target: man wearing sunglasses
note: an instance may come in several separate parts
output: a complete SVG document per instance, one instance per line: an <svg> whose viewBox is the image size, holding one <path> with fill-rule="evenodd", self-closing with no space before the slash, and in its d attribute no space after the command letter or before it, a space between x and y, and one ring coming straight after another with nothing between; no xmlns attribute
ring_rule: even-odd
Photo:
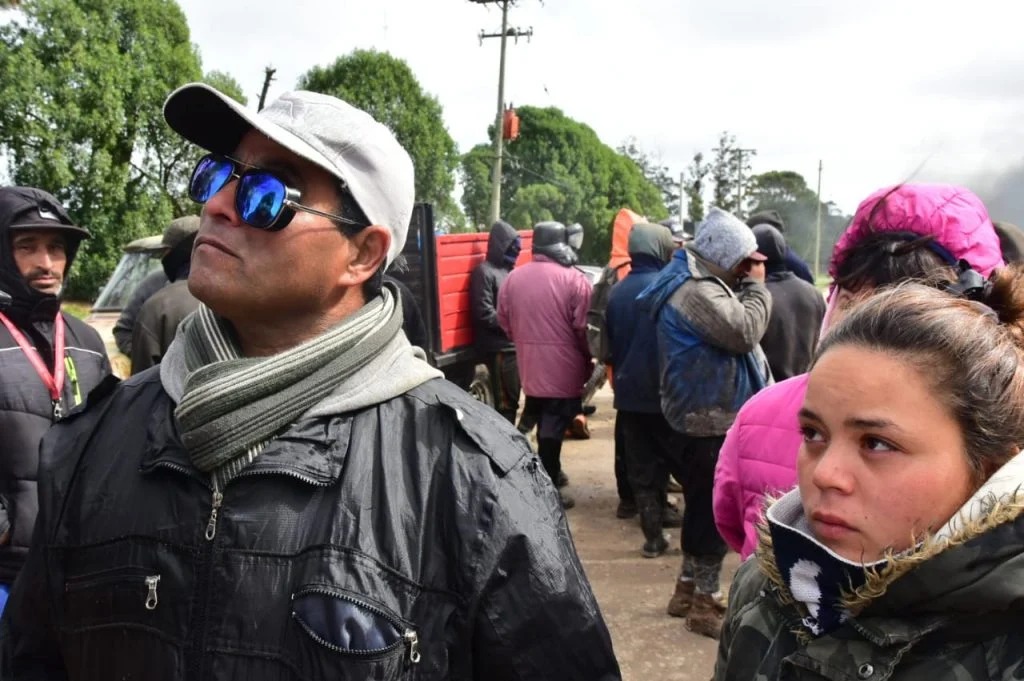
<svg viewBox="0 0 1024 681"><path fill-rule="evenodd" d="M171 93L163 113L172 129L210 153L197 163L188 192L203 208L188 282L201 307L183 322L160 367L136 375L53 432L44 443L39 540L4 623L2 678L149 679L618 679L610 638L576 555L557 496L521 438L505 420L438 376L401 333L401 305L381 274L404 245L413 203L413 168L409 156L385 127L339 99L307 92L288 92L256 115L208 86L192 84Z"/></svg>

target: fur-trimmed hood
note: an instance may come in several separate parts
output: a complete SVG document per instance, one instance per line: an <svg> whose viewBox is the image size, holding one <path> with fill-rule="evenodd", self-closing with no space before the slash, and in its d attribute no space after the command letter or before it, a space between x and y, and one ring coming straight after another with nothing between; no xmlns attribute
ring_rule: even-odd
<svg viewBox="0 0 1024 681"><path fill-rule="evenodd" d="M890 553L881 561L865 568L867 579L861 587L844 593L842 604L854 617L902 618L912 615L951 615L1024 610L1024 455L1023 451L1008 462L987 481L941 529L928 535L914 547L902 553ZM756 554L760 570L776 588L777 598L783 605L796 603L777 565L768 522L779 521L799 525L803 517L798 491L794 490L784 496L767 502L764 518L758 527L760 541Z"/></svg>

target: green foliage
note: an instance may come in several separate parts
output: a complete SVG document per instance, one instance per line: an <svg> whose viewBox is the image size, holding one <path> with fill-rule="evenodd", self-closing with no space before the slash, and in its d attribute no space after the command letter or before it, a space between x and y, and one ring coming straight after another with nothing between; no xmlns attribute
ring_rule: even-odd
<svg viewBox="0 0 1024 681"><path fill-rule="evenodd" d="M436 97L424 92L408 65L402 60L388 54L371 50L356 50L325 67L314 67L299 79L298 87L336 96L364 110L391 129L412 158L415 168L417 200L433 203L440 222L457 227L463 224L464 218L451 197L454 186L454 172L460 161L457 148L444 123L442 108Z"/></svg>
<svg viewBox="0 0 1024 681"><path fill-rule="evenodd" d="M528 228L539 221L553 219L568 224L579 222L586 230L581 262L606 263L610 249L610 226L616 212L623 206L656 219L667 215L661 189L647 178L634 160L602 143L590 127L566 117L558 108L517 107L521 123L519 139L507 143L502 182L502 215L517 228ZM470 222L485 225L489 214L491 148L486 144L481 144L462 157L463 205Z"/></svg>
<svg viewBox="0 0 1024 681"><path fill-rule="evenodd" d="M705 213L705 206L703 196L706 178L711 169L710 164L706 163L702 152L696 152L685 172L685 184L684 189L687 199L688 216L691 221L698 223L704 219Z"/></svg>
<svg viewBox="0 0 1024 681"><path fill-rule="evenodd" d="M816 230L818 211L818 200L815 192L809 188L801 175L792 171L771 171L754 177L750 196L752 214L764 210L777 210L785 223L784 233L788 245L813 268L815 261ZM820 250L818 254L820 269L825 271L833 246L851 219L839 212L833 204L824 202L821 206L821 235Z"/></svg>
<svg viewBox="0 0 1024 681"><path fill-rule="evenodd" d="M85 242L76 263L77 275L69 281L69 296L93 297L118 260L121 246L132 239L159 231L172 217L194 210L180 195L193 159L186 144L174 136L161 119L161 105L170 91L183 83L200 79L199 63L182 10L171 0L24 0L22 20L0 26L0 150L7 158L12 181L49 190L64 202L73 217L92 232L92 238Z"/></svg>
<svg viewBox="0 0 1024 681"><path fill-rule="evenodd" d="M229 74L221 71L214 70L205 74L202 79L203 82L213 87L244 105L248 105L248 99L244 94L242 87L238 81Z"/></svg>

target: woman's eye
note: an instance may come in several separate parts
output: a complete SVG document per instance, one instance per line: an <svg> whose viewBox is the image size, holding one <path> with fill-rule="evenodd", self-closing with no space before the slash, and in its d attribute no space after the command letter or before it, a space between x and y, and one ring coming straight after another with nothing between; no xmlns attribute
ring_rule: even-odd
<svg viewBox="0 0 1024 681"><path fill-rule="evenodd" d="M803 426L801 429L801 433L805 442L811 443L824 441L824 436L815 428L808 426Z"/></svg>
<svg viewBox="0 0 1024 681"><path fill-rule="evenodd" d="M886 441L875 437L865 437L863 441L864 447L870 451L877 452L895 451L898 448Z"/></svg>

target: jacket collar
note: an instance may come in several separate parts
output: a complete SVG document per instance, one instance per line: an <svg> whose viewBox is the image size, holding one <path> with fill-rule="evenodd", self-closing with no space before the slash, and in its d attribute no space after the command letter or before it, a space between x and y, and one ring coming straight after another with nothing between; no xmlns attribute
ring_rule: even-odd
<svg viewBox="0 0 1024 681"><path fill-rule="evenodd" d="M874 625L864 624L869 620L862 618L856 623L866 637L873 626L877 631L875 638L891 636L912 613L935 615L939 620L949 621L951 614L977 614L986 608L1005 609L1007 602L1024 603L1024 567L1018 566L1024 548L1024 452L1012 459L991 477L939 531L928 535L913 548L899 554L889 553L877 569L867 568L864 586L844 594L843 603L851 614L875 620ZM782 579L776 559L767 523L763 518L758 525L759 543L756 554L760 569L772 583L781 603L795 605L795 600ZM910 625L906 635L920 635L921 627L934 628L927 620ZM766 509L780 501L769 498ZM796 489L785 496L799 495Z"/></svg>
<svg viewBox="0 0 1024 681"><path fill-rule="evenodd" d="M328 486L339 480L349 446L353 418L349 416L339 416L332 418L301 419L281 435L273 439L253 462L244 468L238 477L265 474L275 474L296 478L311 485ZM194 467L180 438L177 422L173 414L174 405L169 400L166 408L160 416L151 420L147 430L147 451L143 457L140 469L144 474L159 468L172 469L209 483L209 476Z"/></svg>

